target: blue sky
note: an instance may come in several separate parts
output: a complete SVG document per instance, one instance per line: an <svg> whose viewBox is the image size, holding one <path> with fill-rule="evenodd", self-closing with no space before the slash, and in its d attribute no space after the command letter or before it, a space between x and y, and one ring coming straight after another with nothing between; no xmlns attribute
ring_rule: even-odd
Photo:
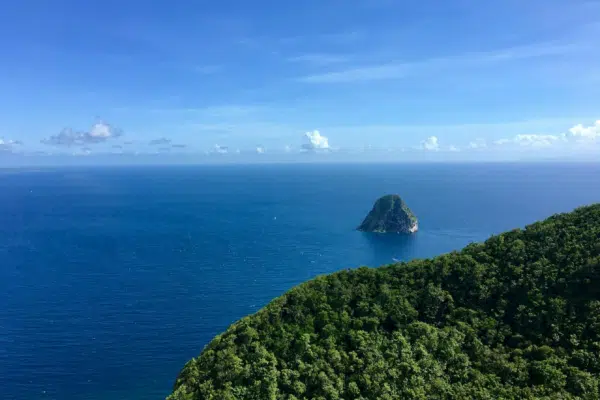
<svg viewBox="0 0 600 400"><path fill-rule="evenodd" d="M207 153L230 157L253 154L293 156L309 152L326 157L346 155L349 159L525 159L543 156L600 159L600 72L600 2L579 0L509 0L486 2L472 0L424 1L361 0L241 1L128 1L22 0L4 4L0 27L0 47L3 53L0 65L0 151L13 156L39 154L177 153L190 157Z"/></svg>

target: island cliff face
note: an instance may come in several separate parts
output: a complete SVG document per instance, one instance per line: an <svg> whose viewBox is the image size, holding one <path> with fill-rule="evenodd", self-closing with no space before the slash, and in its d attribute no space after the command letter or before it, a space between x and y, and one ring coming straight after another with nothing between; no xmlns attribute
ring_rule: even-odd
<svg viewBox="0 0 600 400"><path fill-rule="evenodd" d="M359 231L385 233L391 232L396 233L415 233L418 229L418 221L416 217L411 211L399 195L387 195L378 199L375 203L372 209L358 228Z"/></svg>

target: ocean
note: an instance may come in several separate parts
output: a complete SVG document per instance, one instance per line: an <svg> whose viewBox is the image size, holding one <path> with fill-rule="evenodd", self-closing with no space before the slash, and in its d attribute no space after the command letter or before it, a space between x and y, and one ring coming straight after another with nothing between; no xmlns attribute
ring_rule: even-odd
<svg viewBox="0 0 600 400"><path fill-rule="evenodd" d="M576 207L600 201L600 164L400 164L344 165L340 164L61 168L0 170L0 400L54 399L63 400L163 399L169 393L179 370L215 336L239 318L252 313L293 286L318 275L363 265L376 266L393 261L435 256L500 233ZM380 195L398 192L419 218L420 232L411 236L366 234L355 230Z"/></svg>

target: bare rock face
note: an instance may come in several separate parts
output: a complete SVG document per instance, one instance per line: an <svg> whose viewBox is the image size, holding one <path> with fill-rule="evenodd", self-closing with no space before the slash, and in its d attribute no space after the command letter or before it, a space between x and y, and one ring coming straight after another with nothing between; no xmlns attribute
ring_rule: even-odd
<svg viewBox="0 0 600 400"><path fill-rule="evenodd" d="M378 199L375 203L372 209L358 228L359 231L385 233L403 233L407 234L416 232L418 229L418 220L399 195L387 195Z"/></svg>

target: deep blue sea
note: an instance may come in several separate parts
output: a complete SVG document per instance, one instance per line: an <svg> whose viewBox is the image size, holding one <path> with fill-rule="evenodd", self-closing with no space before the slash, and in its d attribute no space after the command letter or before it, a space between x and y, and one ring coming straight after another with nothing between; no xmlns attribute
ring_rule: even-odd
<svg viewBox="0 0 600 400"><path fill-rule="evenodd" d="M375 266L401 259L428 257L458 249L471 242L586 204L600 202L600 164L528 164L310 165L61 168L0 170L0 399L52 399L65 400L162 399L169 393L177 373L187 360L198 354L211 338L240 317L250 314L291 287L317 275L362 265ZM399 193L420 219L420 231L412 236L363 234L354 230L379 196L389 193Z"/></svg>

